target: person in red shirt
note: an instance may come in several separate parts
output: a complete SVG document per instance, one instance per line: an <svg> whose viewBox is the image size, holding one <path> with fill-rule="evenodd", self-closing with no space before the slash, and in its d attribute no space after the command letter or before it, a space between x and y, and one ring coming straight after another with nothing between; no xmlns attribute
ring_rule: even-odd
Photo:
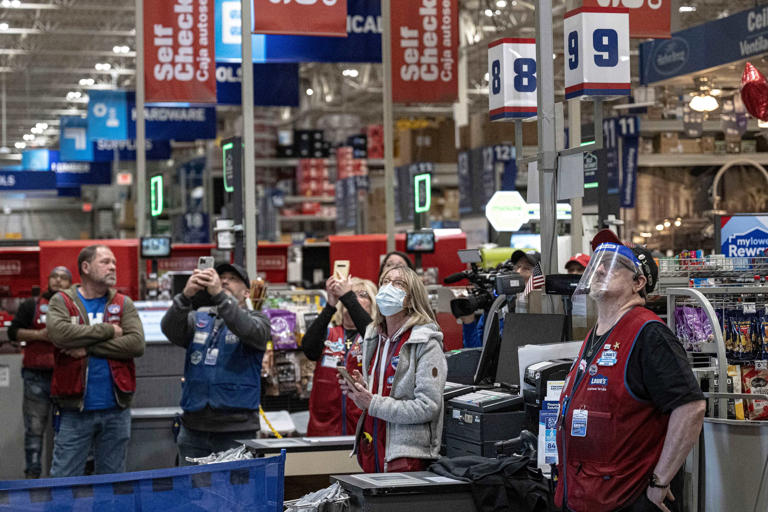
<svg viewBox="0 0 768 512"><path fill-rule="evenodd" d="M362 370L362 335L376 313L372 303L377 291L372 281L355 278L339 280L332 276L326 281L327 303L321 313L309 326L302 340L301 348L309 360L316 361L309 404L310 418L307 430L307 436L325 436L352 435L355 430L361 411L340 389L337 379L337 366L344 366L350 372ZM333 318L334 327L327 328Z"/></svg>
<svg viewBox="0 0 768 512"><path fill-rule="evenodd" d="M375 302L382 322L370 324L363 338L362 373L356 370L351 374L355 381L354 388L341 378L340 386L363 412L358 423L354 451L358 456L358 461L365 472L396 472L425 470L439 455L443 417L443 393L447 370L442 341L443 337L429 304L425 287L417 274L406 267L396 267L383 272Z"/></svg>

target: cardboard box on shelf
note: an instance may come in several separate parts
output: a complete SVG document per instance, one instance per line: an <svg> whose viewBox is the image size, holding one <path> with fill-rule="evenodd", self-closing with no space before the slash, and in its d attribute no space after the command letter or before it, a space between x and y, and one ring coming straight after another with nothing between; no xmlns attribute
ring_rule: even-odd
<svg viewBox="0 0 768 512"><path fill-rule="evenodd" d="M755 153L757 150L757 140L741 140L741 153Z"/></svg>
<svg viewBox="0 0 768 512"><path fill-rule="evenodd" d="M679 139L678 146L681 153L701 153L701 143L700 139Z"/></svg>
<svg viewBox="0 0 768 512"><path fill-rule="evenodd" d="M714 153L715 149L715 136L701 136L701 153Z"/></svg>
<svg viewBox="0 0 768 512"><path fill-rule="evenodd" d="M647 120L662 120L664 111L663 107L657 106L648 106L647 109Z"/></svg>
<svg viewBox="0 0 768 512"><path fill-rule="evenodd" d="M639 154L651 154L654 152L654 148L653 139L645 137L639 137Z"/></svg>
<svg viewBox="0 0 768 512"><path fill-rule="evenodd" d="M498 121L492 122L489 117L488 113L478 113L471 116L470 123L470 147L475 148L507 143L511 144L515 144L515 127L513 122L507 121ZM522 123L523 129L523 144L527 146L534 146L538 144L537 122L533 121Z"/></svg>
<svg viewBox="0 0 768 512"><path fill-rule="evenodd" d="M455 163L457 159L455 140L454 125L453 121L443 121L439 126L416 129L402 129L397 131L396 159L397 165L403 165L415 162Z"/></svg>
<svg viewBox="0 0 768 512"><path fill-rule="evenodd" d="M679 144L679 136L677 132L662 132L655 135L654 146L658 153L679 153L681 152Z"/></svg>
<svg viewBox="0 0 768 512"><path fill-rule="evenodd" d="M726 153L741 153L741 141L739 140L726 140Z"/></svg>
<svg viewBox="0 0 768 512"><path fill-rule="evenodd" d="M725 140L715 140L714 147L714 153L717 154L722 154L726 153L727 145L727 144Z"/></svg>

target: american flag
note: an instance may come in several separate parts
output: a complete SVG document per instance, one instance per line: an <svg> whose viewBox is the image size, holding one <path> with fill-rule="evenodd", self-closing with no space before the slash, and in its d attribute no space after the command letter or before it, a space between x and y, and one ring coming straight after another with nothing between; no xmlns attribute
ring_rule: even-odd
<svg viewBox="0 0 768 512"><path fill-rule="evenodd" d="M532 275L529 279L523 292L521 297L525 298L533 290L540 289L544 286L545 282L545 277L541 270L540 263L537 263L534 268Z"/></svg>

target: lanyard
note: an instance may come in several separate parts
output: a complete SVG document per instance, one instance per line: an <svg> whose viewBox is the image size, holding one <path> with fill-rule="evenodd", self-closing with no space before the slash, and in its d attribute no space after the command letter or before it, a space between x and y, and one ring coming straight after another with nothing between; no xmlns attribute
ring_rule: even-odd
<svg viewBox="0 0 768 512"><path fill-rule="evenodd" d="M397 345L397 341L401 334L403 328L401 327L392 338L385 338L385 343L383 349L377 347L376 356L372 370L369 376L369 389L372 389L374 381L374 377L377 367L379 370L378 395L382 395L383 389L384 374L386 369L386 364L381 364L380 355L383 354L387 354L390 360L392 356L390 353L390 343L395 342L391 350L394 351ZM383 335L379 333L379 345L380 345Z"/></svg>

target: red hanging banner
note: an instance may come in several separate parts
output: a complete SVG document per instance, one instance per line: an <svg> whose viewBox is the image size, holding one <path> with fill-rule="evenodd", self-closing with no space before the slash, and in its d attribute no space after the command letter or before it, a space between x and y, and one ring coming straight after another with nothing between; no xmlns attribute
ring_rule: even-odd
<svg viewBox="0 0 768 512"><path fill-rule="evenodd" d="M452 103L458 99L458 82L457 77L458 55L458 0L391 0L391 12L393 101L399 103Z"/></svg>
<svg viewBox="0 0 768 512"><path fill-rule="evenodd" d="M253 16L254 20L253 33L263 34L304 35L343 37L347 37L347 0L253 0Z"/></svg>
<svg viewBox="0 0 768 512"><path fill-rule="evenodd" d="M216 103L214 15L214 0L154 0L149 2L144 2L144 45L146 102L171 102Z"/></svg>
<svg viewBox="0 0 768 512"><path fill-rule="evenodd" d="M670 38L671 30L671 0L583 0L583 7L624 7L629 9L630 15L630 38Z"/></svg>

